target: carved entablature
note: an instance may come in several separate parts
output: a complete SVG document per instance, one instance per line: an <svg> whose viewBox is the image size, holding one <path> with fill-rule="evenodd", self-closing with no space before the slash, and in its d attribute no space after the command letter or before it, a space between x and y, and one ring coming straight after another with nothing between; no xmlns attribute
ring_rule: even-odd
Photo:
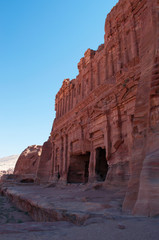
<svg viewBox="0 0 159 240"><path fill-rule="evenodd" d="M64 79L62 86L56 96L56 98L62 98L63 97L63 93L67 90L68 90L68 89L70 86L70 79Z"/></svg>
<svg viewBox="0 0 159 240"><path fill-rule="evenodd" d="M91 49L88 49L85 53L83 59L82 57L79 63L78 64L78 68L80 73L85 67L86 69L86 67L90 62L91 58L92 60L95 54L97 52Z"/></svg>
<svg viewBox="0 0 159 240"><path fill-rule="evenodd" d="M112 107L111 105L113 104L113 108L114 107L117 106L117 101L116 96L113 92L113 94L111 94L107 96L106 97L101 99L95 104L94 109L95 110L99 112L101 112L105 113L109 111L110 111L110 110Z"/></svg>
<svg viewBox="0 0 159 240"><path fill-rule="evenodd" d="M118 94L118 102L121 103L124 101L126 101L131 98L136 96L137 87L137 83L133 81L129 81L131 80L128 78L121 84L120 83Z"/></svg>
<svg viewBox="0 0 159 240"><path fill-rule="evenodd" d="M127 18L131 15L132 9L132 3L127 1L121 1L118 3L118 7L117 4L107 16L105 23L105 34L106 32L105 40L107 37L107 40L116 32L119 27L127 22ZM120 13L118 10L119 4L121 9L124 9L124 11L120 11ZM135 2L142 2L139 0Z"/></svg>
<svg viewBox="0 0 159 240"><path fill-rule="evenodd" d="M84 58L85 57L81 58L79 63L78 64L78 69L80 73L82 70L85 66L85 63Z"/></svg>
<svg viewBox="0 0 159 240"><path fill-rule="evenodd" d="M90 61L92 58L93 60L93 58L95 54L97 52L91 49L89 49L85 52L84 57L86 66Z"/></svg>

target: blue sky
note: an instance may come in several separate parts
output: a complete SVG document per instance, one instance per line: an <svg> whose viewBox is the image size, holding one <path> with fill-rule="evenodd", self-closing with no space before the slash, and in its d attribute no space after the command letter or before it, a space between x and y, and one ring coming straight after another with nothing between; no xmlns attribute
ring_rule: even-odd
<svg viewBox="0 0 159 240"><path fill-rule="evenodd" d="M20 154L28 145L41 144L48 139L55 115L54 108L54 104L55 96L61 86L62 82L65 78L74 79L78 74L77 65L86 50L89 48L96 50L100 44L104 42L104 27L106 15L110 12L111 8L119 1L115 0L82 0L78 1L66 0L0 0L0 157L7 156L14 154Z"/></svg>

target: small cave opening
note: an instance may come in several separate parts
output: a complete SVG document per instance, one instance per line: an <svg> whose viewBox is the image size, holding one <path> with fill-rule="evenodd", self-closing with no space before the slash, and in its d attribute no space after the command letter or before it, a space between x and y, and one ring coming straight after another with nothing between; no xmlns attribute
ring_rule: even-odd
<svg viewBox="0 0 159 240"><path fill-rule="evenodd" d="M97 178L97 181L105 181L108 170L108 166L106 158L106 150L101 148L102 147L100 147L96 149L96 163L95 170Z"/></svg>
<svg viewBox="0 0 159 240"><path fill-rule="evenodd" d="M70 158L70 165L68 170L67 181L69 183L86 183L88 182L89 172L89 168L90 152L89 152L85 154L76 155L72 155Z"/></svg>

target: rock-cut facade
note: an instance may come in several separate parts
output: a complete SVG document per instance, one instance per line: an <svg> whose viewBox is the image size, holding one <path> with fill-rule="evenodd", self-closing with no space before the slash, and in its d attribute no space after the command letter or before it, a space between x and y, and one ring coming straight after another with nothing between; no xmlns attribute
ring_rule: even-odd
<svg viewBox="0 0 159 240"><path fill-rule="evenodd" d="M105 24L105 29L104 44L100 45L97 51L88 49L78 64L79 73L75 80L65 79L60 90L56 95L55 104L56 115L49 139L43 146L37 173L37 179L41 182L50 182L48 181L71 183L103 182L106 185L112 184L120 187L126 187L126 194L123 206L123 210L128 210L135 214L153 216L159 213L159 0L120 0L117 4L107 16Z"/></svg>

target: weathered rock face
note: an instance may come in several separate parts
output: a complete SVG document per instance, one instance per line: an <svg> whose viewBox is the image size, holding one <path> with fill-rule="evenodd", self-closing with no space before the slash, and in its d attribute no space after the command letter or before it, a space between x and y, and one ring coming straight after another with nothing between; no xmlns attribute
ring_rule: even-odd
<svg viewBox="0 0 159 240"><path fill-rule="evenodd" d="M133 138L132 153L132 157L130 163L130 180L128 185L128 189L124 203L123 209L130 210L135 214L140 214L150 216L159 214L159 193L155 190L159 187L159 183L157 179L158 163L157 158L159 146L158 148L159 113L158 109L159 103L158 92L159 84L158 86L159 60L158 54L159 45L158 38L159 34L158 23L159 25L158 10L159 1L143 1L143 8L140 9L140 19L141 32L139 54L140 52L140 61L141 75L139 80L136 101L133 124L133 130L132 134Z"/></svg>
<svg viewBox="0 0 159 240"><path fill-rule="evenodd" d="M113 9L106 19L105 28L105 42L95 51L88 49L78 64L79 74L76 79L71 80L65 79L61 88L57 94L55 104L56 114L50 139L52 143L52 177L58 176L59 180L64 179L69 182L104 181L108 183L127 186L130 174L130 164L132 152L133 141L133 137L132 133L138 86L141 74L140 52L141 36L141 13L148 2L146 1L127 1L121 0Z"/></svg>
<svg viewBox="0 0 159 240"><path fill-rule="evenodd" d="M35 175L36 177L38 167L41 154L42 150L42 146L37 145L33 145L26 148L21 154L18 159L14 170L14 174L17 175L25 175L29 174L30 175Z"/></svg>
<svg viewBox="0 0 159 240"><path fill-rule="evenodd" d="M108 184L116 184L129 187L124 202L123 209L132 211L136 214L154 215L158 213L159 201L158 191L155 190L159 187L158 178L158 150L159 112L158 108L159 104L158 90L159 82L159 44L158 40L159 34L158 26L159 22L158 14L158 6L159 4L157 0L120 0L107 17L105 25L105 42L95 51L88 49L78 64L79 74L74 80L65 79L61 88L56 97L55 106L56 114L49 142L44 148L44 156L40 162L38 176L46 179L53 180L65 181L70 183L100 181L104 181ZM141 212L141 206L145 207Z"/></svg>
<svg viewBox="0 0 159 240"><path fill-rule="evenodd" d="M52 145L50 141L51 140L49 140L45 142L42 147L42 153L41 155L39 164L37 174L37 182L48 182L50 177L51 177L52 164L51 160L52 154Z"/></svg>
<svg viewBox="0 0 159 240"><path fill-rule="evenodd" d="M107 17L105 24L105 40L104 44L100 45L97 51L88 49L78 64L79 74L74 80L65 79L61 88L57 94L55 102L56 117L54 121L52 131L48 141L43 144L41 158L37 151L41 152L41 148L33 147L24 151L18 160L14 174L26 174L37 173L37 181L41 182L56 181L62 181L70 183L82 183L98 181L104 181L106 186L111 184L128 187L123 205L123 210L128 210L134 213L149 216L153 216L159 214L159 128L159 9L159 1L155 0L120 0Z"/></svg>
<svg viewBox="0 0 159 240"><path fill-rule="evenodd" d="M145 157L143 164L142 170L140 175L140 179L138 197L133 210L133 213L142 215L151 216L158 215L159 213L159 206L158 202L159 196L159 150L155 151L156 152L151 153Z"/></svg>

